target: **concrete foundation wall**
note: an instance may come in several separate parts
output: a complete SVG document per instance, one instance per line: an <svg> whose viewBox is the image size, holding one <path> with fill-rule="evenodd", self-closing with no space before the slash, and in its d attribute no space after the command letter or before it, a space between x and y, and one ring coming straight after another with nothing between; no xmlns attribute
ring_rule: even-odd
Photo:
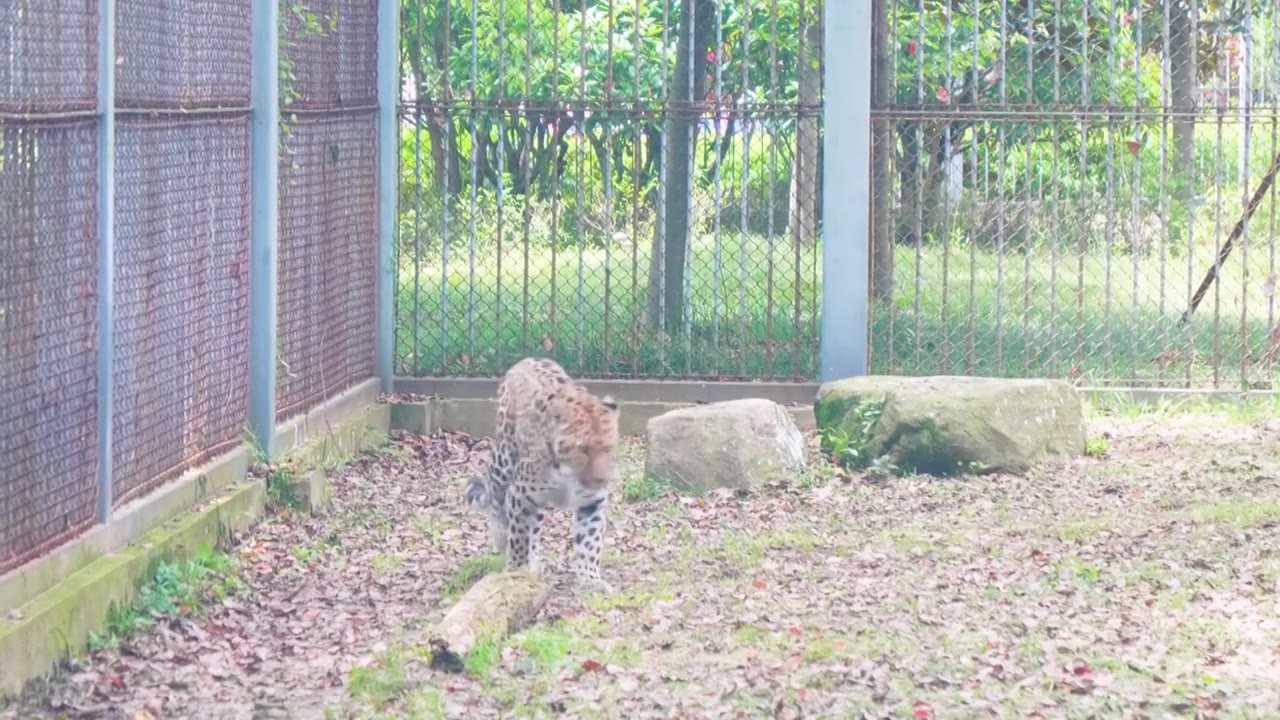
<svg viewBox="0 0 1280 720"><path fill-rule="evenodd" d="M769 399L787 407L803 430L814 428L813 405L820 383L624 380L605 380L583 379L582 383L599 395L609 394L619 401L621 430L624 435L643 433L648 419L673 409L700 403L710 403L747 398ZM394 428L425 434L438 429L488 435L493 434L495 407L493 402L499 378L451 378L399 377L393 386L397 393L427 397L392 404L392 424ZM1081 387L1077 391L1087 400L1153 405L1163 402L1219 402L1226 403L1274 399L1276 394L1262 391L1203 390L1176 388L1133 388Z"/></svg>
<svg viewBox="0 0 1280 720"><path fill-rule="evenodd" d="M429 400L392 403L390 416L392 428L425 435L438 430L455 431L480 436L492 436L495 430L496 404L493 399L433 399ZM687 407L695 403L663 402L624 402L620 403L619 427L621 435L643 435L649 419L678 408ZM812 406L786 405L802 432L815 426Z"/></svg>

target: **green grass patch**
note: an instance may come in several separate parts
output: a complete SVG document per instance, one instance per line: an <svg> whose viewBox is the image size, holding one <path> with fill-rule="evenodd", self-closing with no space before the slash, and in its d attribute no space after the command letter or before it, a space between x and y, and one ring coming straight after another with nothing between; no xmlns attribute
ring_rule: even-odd
<svg viewBox="0 0 1280 720"><path fill-rule="evenodd" d="M566 665L571 655L579 653L587 646L570 627L560 623L548 626L535 626L513 636L508 642L509 646L522 652L523 656L516 666L543 671L556 670Z"/></svg>
<svg viewBox="0 0 1280 720"><path fill-rule="evenodd" d="M1058 529L1058 536L1065 542L1081 542L1090 540L1102 533L1112 529L1114 522L1111 518L1090 518L1061 525Z"/></svg>
<svg viewBox="0 0 1280 720"><path fill-rule="evenodd" d="M123 606L113 606L109 612L105 629L90 635L90 648L95 650L115 646L122 640L154 625L158 619L201 615L207 601L218 601L241 590L243 586L237 575L237 562L227 553L206 547L200 549L193 558L182 561L159 561L154 567L140 587L133 601Z"/></svg>
<svg viewBox="0 0 1280 720"><path fill-rule="evenodd" d="M674 596L669 593L657 593L638 591L625 591L613 594L603 595L605 594L592 595L585 600L585 604L591 609L602 612L614 609L639 610L646 608L655 602L672 600Z"/></svg>
<svg viewBox="0 0 1280 720"><path fill-rule="evenodd" d="M1106 455L1110 447L1110 440L1105 437L1095 437L1086 438L1085 451L1085 455L1089 457L1100 458Z"/></svg>
<svg viewBox="0 0 1280 720"><path fill-rule="evenodd" d="M816 378L821 243L798 251L761 235L721 236L703 232L690 240L690 324L667 334L646 323L647 258L634 265L615 248L590 246L556 249L541 243L527 248L508 248L501 262L493 244L477 246L474 270L469 266L469 250L442 270L439 251L421 258L401 257L398 279L397 358L401 371L411 374L496 375L522 356L548 354L577 374L663 375ZM1132 260L1096 242L1080 255L1043 244L1016 252L956 243L931 243L896 248L894 296L871 309L871 372L879 374L1072 377L1085 384L1190 385L1238 388L1276 382L1276 374L1246 360L1268 347L1269 320L1266 303L1243 303L1240 283L1269 276L1266 253L1250 253L1247 269L1235 259L1224 267L1220 285L1231 290L1211 297L1185 328L1179 324L1187 281L1185 261L1132 276ZM1198 282L1214 249L1206 244L1192 273ZM740 252L752 260L739 272ZM1159 259L1145 256L1139 262L1150 265Z"/></svg>
<svg viewBox="0 0 1280 720"><path fill-rule="evenodd" d="M449 580L443 586L442 593L446 599L455 600L462 595L484 576L488 574L502 571L505 564L504 557L496 555L488 555L468 558L464 560L459 568Z"/></svg>
<svg viewBox="0 0 1280 720"><path fill-rule="evenodd" d="M925 553L932 553L938 551L938 546L929 534L922 530L909 528L901 528L884 532L880 541L891 546L900 553L909 554L916 552Z"/></svg>
<svg viewBox="0 0 1280 720"><path fill-rule="evenodd" d="M1048 582L1053 587L1057 587L1064 583L1074 583L1081 586L1090 587L1097 585L1101 578L1101 570L1097 565L1076 557L1068 556L1055 561L1054 566L1055 572L1048 576Z"/></svg>
<svg viewBox="0 0 1280 720"><path fill-rule="evenodd" d="M266 482L267 507L271 510L295 510L300 506L301 500L294 491L292 470L282 466L272 466L267 471Z"/></svg>
<svg viewBox="0 0 1280 720"><path fill-rule="evenodd" d="M499 642L492 640L486 640L475 645L463 658L463 666L465 671L473 677L481 679L488 677L500 661L502 653L502 647Z"/></svg>
<svg viewBox="0 0 1280 720"><path fill-rule="evenodd" d="M1250 498L1238 498L1192 507L1188 512L1190 517L1194 522L1238 529L1248 529L1280 522L1280 502Z"/></svg>
<svg viewBox="0 0 1280 720"><path fill-rule="evenodd" d="M372 567L375 573L382 575L392 574L404 564L404 558L401 554L395 553L391 554L379 553L372 559Z"/></svg>
<svg viewBox="0 0 1280 720"><path fill-rule="evenodd" d="M622 494L624 502L644 502L657 499L669 491L671 487L669 482L664 479L655 478L647 475L641 475L627 478L623 483Z"/></svg>

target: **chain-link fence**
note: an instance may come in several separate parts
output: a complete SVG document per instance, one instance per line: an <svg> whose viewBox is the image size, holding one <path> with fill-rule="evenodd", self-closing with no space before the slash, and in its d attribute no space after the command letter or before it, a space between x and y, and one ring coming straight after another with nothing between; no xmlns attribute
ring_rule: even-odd
<svg viewBox="0 0 1280 720"><path fill-rule="evenodd" d="M281 84L279 200L256 191L251 162L254 112L254 85L255 0L138 0L115 4L115 49L110 63L100 63L97 0L17 0L0 4L0 408L0 574L64 542L122 506L244 440L250 399L251 295L255 244L276 242L277 272L259 270L277 293L277 415L301 413L374 372L378 234L376 46L377 0L280 0L280 67L265 68ZM253 239L253 219L258 212L279 213L279 236ZM100 413L106 386L113 398L108 413ZM102 72L114 72L114 84L99 85Z"/></svg>
<svg viewBox="0 0 1280 720"><path fill-rule="evenodd" d="M117 6L117 108L121 110L116 129L114 478L113 499L118 505L145 493L240 440L247 408L248 280L243 267L249 251L249 175L248 152L251 94L251 0L206 0L176 4L162 0L140 0Z"/></svg>
<svg viewBox="0 0 1280 720"><path fill-rule="evenodd" d="M816 371L818 290L819 136L822 6L817 0L599 0L551 3L540 0L403 0L402 44L407 75L403 84L396 325L397 372L413 375L495 375L526 354L552 355L579 377L814 378Z"/></svg>
<svg viewBox="0 0 1280 720"><path fill-rule="evenodd" d="M375 287L377 242L376 131L376 0L311 0L303 7L295 0L282 0L285 41L281 48L283 121L280 165L279 328L280 364L277 375L277 414L281 419L305 410L374 374Z"/></svg>
<svg viewBox="0 0 1280 720"><path fill-rule="evenodd" d="M1085 385L1271 388L1280 342L1274 295L1276 276L1276 190L1271 184L1280 133L1280 4L1248 1L1209 5L1190 0L1035 0L1018 3L958 0L877 0L873 20L873 269L872 367L875 372L1067 377Z"/></svg>
<svg viewBox="0 0 1280 720"><path fill-rule="evenodd" d="M0 572L27 561L90 526L95 518L97 419L97 275L96 218L97 159L96 122L91 114L96 106L97 17L94 4L49 1L38 14L25 2L0 5L0 480Z"/></svg>

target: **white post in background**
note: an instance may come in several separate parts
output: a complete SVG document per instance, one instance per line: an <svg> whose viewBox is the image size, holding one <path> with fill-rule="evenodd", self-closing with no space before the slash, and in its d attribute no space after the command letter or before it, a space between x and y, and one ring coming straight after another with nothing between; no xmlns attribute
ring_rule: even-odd
<svg viewBox="0 0 1280 720"><path fill-rule="evenodd" d="M872 0L825 0L823 56L824 82L823 232L820 379L824 381L867 374L868 361L870 260L871 64Z"/></svg>
<svg viewBox="0 0 1280 720"><path fill-rule="evenodd" d="M97 432L98 488L97 521L105 524L111 517L113 502L114 332L114 221L115 199L114 173L115 161L115 76L116 58L115 35L115 0L99 0L98 55L98 172L97 181L98 203L98 314L98 359Z"/></svg>
<svg viewBox="0 0 1280 720"><path fill-rule="evenodd" d="M278 187L279 93L279 0L252 0L252 40L251 223L249 323L249 425L258 447L268 458L273 458L276 404Z"/></svg>
<svg viewBox="0 0 1280 720"><path fill-rule="evenodd" d="M383 393L392 392L394 371L394 288L396 271L394 253L397 219L399 143L398 118L400 83L400 0L379 0L377 30L378 170L378 247L376 355L375 365Z"/></svg>

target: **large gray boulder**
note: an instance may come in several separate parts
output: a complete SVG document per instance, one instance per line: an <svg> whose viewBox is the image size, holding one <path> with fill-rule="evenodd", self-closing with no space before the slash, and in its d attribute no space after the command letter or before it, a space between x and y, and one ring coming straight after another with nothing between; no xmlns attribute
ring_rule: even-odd
<svg viewBox="0 0 1280 720"><path fill-rule="evenodd" d="M902 470L939 474L1025 471L1047 457L1082 454L1086 443L1082 402L1070 383L1053 380L941 376L929 377L867 376L823 383L815 400L815 418L819 431L855 445L864 458L887 460Z"/></svg>
<svg viewBox="0 0 1280 720"><path fill-rule="evenodd" d="M668 482L677 489L698 493L717 488L749 488L761 483L793 479L806 468L804 438L790 413L778 403L762 399L743 399L678 409L650 419L647 424L647 452L645 470L646 476Z"/></svg>

